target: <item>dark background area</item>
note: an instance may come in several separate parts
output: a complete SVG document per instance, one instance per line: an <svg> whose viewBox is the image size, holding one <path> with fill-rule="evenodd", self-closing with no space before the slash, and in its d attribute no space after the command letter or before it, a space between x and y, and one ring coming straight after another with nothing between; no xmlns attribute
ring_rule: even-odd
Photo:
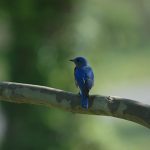
<svg viewBox="0 0 150 150"><path fill-rule="evenodd" d="M8 0L0 0L0 80L48 86L65 90L76 92L73 76L73 65L69 63L69 59L79 55L87 57L95 71L95 86L92 93L109 95L111 94L136 99L145 103L149 103L150 78L150 8L150 2L145 0L129 1L117 0L113 1L109 0L105 1L93 0L82 1L64 0L16 0L12 1ZM0 146L2 150L9 150L13 149L18 150L56 150L60 149L69 150L80 150L84 149L95 150L135 150L146 149L150 146L149 142L150 136L149 130L139 125L130 122L117 119L111 119L107 117L102 117L79 115L61 111L53 108L51 109L40 106L36 106L24 104L15 104L0 102Z"/></svg>

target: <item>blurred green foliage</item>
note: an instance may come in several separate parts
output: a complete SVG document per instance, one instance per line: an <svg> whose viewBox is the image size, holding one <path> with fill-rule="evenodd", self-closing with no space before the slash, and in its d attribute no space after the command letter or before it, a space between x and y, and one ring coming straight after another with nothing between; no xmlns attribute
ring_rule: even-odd
<svg viewBox="0 0 150 150"><path fill-rule="evenodd" d="M73 66L67 61L76 55L83 55L88 58L94 69L95 75L95 85L93 92L100 94L108 89L113 89L123 83L129 82L133 84L145 81L149 84L150 69L149 71L150 59L150 12L149 10L150 2L145 0L129 1L117 0L113 1L109 0L105 1L93 0L94 1L86 0L81 1L65 0L16 0L12 1L8 0L0 0L0 81L7 80L9 81L43 85L76 92L73 79ZM76 115L55 109L50 109L39 106L11 104L1 102L3 114L6 118L6 129L0 146L2 150L11 150L9 149L22 150L30 149L35 150L56 150L60 149L69 150L80 150L84 149L95 150L140 150L149 147L150 132L143 127L126 121L115 119L113 121L107 117L105 118L93 116Z"/></svg>

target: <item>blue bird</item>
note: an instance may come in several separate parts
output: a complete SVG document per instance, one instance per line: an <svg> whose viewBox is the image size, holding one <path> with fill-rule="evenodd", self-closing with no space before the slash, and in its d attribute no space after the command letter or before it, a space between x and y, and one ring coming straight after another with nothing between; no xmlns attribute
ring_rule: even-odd
<svg viewBox="0 0 150 150"><path fill-rule="evenodd" d="M94 84L94 75L92 69L89 65L87 61L84 57L76 57L76 58L69 60L75 63L74 75L75 81L76 86L79 87L80 90L81 102L82 107L88 109L89 103L89 92L92 87Z"/></svg>

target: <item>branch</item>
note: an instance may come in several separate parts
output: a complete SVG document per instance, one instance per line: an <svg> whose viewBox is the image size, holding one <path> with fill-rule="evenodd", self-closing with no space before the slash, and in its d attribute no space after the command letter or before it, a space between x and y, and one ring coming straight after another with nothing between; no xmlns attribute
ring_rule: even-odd
<svg viewBox="0 0 150 150"><path fill-rule="evenodd" d="M39 105L39 104L50 107L55 107L68 111L76 113L98 115L111 116L128 120L135 122L144 126L148 128L150 128L150 105L143 104L139 102L128 99L116 97L111 97L95 95L90 96L89 109L85 109L81 108L80 103L80 99L79 95L52 88L41 86L27 84L8 82L3 82L1 83L0 84L0 100L2 101L6 101L16 103L21 103L34 104Z"/></svg>

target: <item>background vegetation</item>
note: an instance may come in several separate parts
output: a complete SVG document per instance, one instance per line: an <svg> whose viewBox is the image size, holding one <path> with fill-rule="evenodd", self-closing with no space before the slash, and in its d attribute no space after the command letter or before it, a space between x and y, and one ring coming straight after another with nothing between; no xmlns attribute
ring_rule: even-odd
<svg viewBox="0 0 150 150"><path fill-rule="evenodd" d="M70 91L77 92L73 79L73 65L67 61L71 58L79 55L87 57L91 65L94 69L95 77L95 86L91 93L106 95L115 95L138 100L150 104L150 68L149 70L150 62L150 2L147 0L136 0L131 1L127 0L85 0L81 1L65 0L12 0L0 0L0 81L9 81L43 85L62 89ZM40 106L22 105L0 102L0 146L2 150L9 150L13 149L18 150L60 150L80 150L84 149L93 150L139 150L143 149L148 150L150 146L149 140L150 138L150 131L142 126L127 121L106 117L102 117L72 114L54 109L50 109Z"/></svg>

